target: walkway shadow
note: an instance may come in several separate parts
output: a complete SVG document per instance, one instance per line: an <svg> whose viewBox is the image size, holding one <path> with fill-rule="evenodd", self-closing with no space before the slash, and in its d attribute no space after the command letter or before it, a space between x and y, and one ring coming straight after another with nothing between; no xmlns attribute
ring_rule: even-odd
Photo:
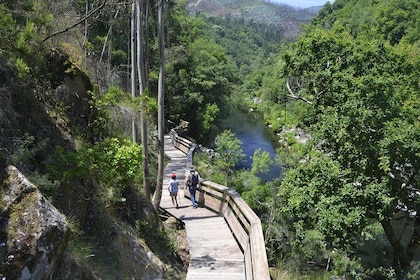
<svg viewBox="0 0 420 280"><path fill-rule="evenodd" d="M195 220L199 220L211 218L220 217L219 215L209 215L207 216L197 216L193 217L195 216L185 217L181 219L187 221L191 220L189 221Z"/></svg>
<svg viewBox="0 0 420 280"><path fill-rule="evenodd" d="M200 268L207 267L211 267L209 268L214 269L214 267L213 267L217 260L208 255L204 255L204 256L196 258L194 258L190 264L191 267Z"/></svg>

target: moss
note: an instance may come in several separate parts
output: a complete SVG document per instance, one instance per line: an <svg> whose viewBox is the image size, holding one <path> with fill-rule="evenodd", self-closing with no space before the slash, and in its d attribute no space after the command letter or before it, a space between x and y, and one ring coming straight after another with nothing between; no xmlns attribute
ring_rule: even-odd
<svg viewBox="0 0 420 280"><path fill-rule="evenodd" d="M36 237L39 233L40 229L40 222L38 212L33 210L35 204L39 203L39 197L37 192L33 192L24 196L24 198L18 203L13 205L10 212L10 217L7 229L7 235L9 242L9 248L15 251L15 254L30 254L34 256L36 247Z"/></svg>

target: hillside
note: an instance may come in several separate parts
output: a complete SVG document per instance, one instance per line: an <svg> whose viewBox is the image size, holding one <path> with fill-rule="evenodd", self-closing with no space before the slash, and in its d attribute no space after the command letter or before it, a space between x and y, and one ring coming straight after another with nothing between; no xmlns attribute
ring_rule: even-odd
<svg viewBox="0 0 420 280"><path fill-rule="evenodd" d="M187 260L179 255L176 248L182 243L176 239L184 234L176 221L171 228L165 223L166 217L154 209L149 198L143 194L140 169L141 147L115 128L123 129L125 119L120 117L123 111L129 115L129 103L116 105L116 100L127 99L127 94L115 86L121 79L111 69L111 58L104 63L100 62L102 42L96 34L108 32L108 28L101 26L92 32L92 43L87 43L90 53L84 51L78 39L83 37L83 29L76 25L65 32L59 32L73 25L79 18L77 7L60 2L41 1L24 3L9 1L0 5L0 154L0 279L184 279ZM113 5L101 6L94 2L90 8L104 8L95 16L108 18L107 13L115 13ZM91 25L101 25L102 21L92 21ZM123 32L125 27L115 28ZM116 61L118 53L111 57ZM184 247L184 256L189 256ZM116 79L112 83L108 77Z"/></svg>
<svg viewBox="0 0 420 280"><path fill-rule="evenodd" d="M15 67L3 59L0 59L0 133L0 178L2 182L0 192L0 259L0 275L6 279L44 279L46 275L54 279L123 279L135 275L137 279L182 278L182 261L171 253L168 236L171 231L164 232L157 215L149 201L134 186L127 186L121 195L128 197L125 203L106 196L107 189L100 179L101 175L76 171L69 156L75 156L84 138L89 140L88 117L92 112L88 103L90 90L92 86L89 76L68 61L68 57L58 52L50 52L48 58L51 63L45 72L54 74L54 80L40 79L31 84L20 78ZM47 96L36 90L42 87L49 91ZM175 237L183 235L172 231ZM102 154L103 146L97 152ZM86 152L83 157L91 157ZM60 157L64 165L60 167ZM73 70L66 73L70 66Z"/></svg>
<svg viewBox="0 0 420 280"><path fill-rule="evenodd" d="M236 18L240 18L246 21L266 24L270 26L275 26L284 30L284 36L289 39L294 39L298 37L301 31L301 23L308 23L312 18L316 16L319 11L322 7L313 7L305 9L296 9L292 7L263 1L247 0L218 1L210 0L191 0L188 5L188 9L192 15L196 15L199 13L204 13L209 15Z"/></svg>

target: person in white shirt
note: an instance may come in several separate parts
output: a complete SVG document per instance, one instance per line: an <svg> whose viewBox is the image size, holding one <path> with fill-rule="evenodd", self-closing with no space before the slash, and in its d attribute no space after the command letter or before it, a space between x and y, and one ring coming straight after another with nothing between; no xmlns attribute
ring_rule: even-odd
<svg viewBox="0 0 420 280"><path fill-rule="evenodd" d="M171 179L173 180L170 181L168 189L169 191L172 202L173 205L177 208L179 207L177 198L178 192L179 182L177 178L175 173L174 172L171 176Z"/></svg>

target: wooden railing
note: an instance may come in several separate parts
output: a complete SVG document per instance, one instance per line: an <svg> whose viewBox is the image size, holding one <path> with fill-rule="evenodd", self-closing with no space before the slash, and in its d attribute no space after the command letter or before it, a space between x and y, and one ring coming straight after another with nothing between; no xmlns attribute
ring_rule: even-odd
<svg viewBox="0 0 420 280"><path fill-rule="evenodd" d="M171 130L170 137L171 135L172 144L173 142L174 147L180 150L186 154L189 154L190 150L195 148L195 144L187 139L184 138L179 136L178 135L175 130Z"/></svg>
<svg viewBox="0 0 420 280"><path fill-rule="evenodd" d="M200 205L210 209L218 214L223 215L236 239L244 255L246 276L246 280L270 279L267 257L261 223L259 218L235 190L213 182L202 179L196 195L196 199ZM190 141L179 136L174 129L170 131L173 146L187 154L188 159L187 168L192 164L193 156L196 145ZM189 191L184 191L184 196L190 197Z"/></svg>

